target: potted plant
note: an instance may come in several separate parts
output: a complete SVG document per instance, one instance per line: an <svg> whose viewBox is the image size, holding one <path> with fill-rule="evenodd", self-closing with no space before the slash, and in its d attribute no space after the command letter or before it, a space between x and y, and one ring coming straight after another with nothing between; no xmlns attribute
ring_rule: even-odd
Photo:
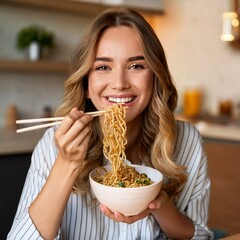
<svg viewBox="0 0 240 240"><path fill-rule="evenodd" d="M36 60L40 59L44 50L47 51L54 47L54 33L47 30L43 27L36 25L30 25L30 26L23 28L17 33L16 42L16 47L21 50L23 50L27 49L30 60Z"/></svg>

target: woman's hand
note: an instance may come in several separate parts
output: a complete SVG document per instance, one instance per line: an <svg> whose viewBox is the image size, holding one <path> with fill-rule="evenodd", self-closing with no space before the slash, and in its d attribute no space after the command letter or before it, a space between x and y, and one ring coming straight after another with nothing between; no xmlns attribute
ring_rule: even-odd
<svg viewBox="0 0 240 240"><path fill-rule="evenodd" d="M130 224L135 222L146 217L147 215L152 214L164 207L166 201L172 201L170 200L169 200L167 195L165 191L160 191L160 192L156 199L149 203L149 204L148 208L139 214L132 216L125 216L118 212L113 212L111 211L106 207L102 205L99 206L101 211L107 216L115 221L120 222L122 222Z"/></svg>
<svg viewBox="0 0 240 240"><path fill-rule="evenodd" d="M73 108L69 114L65 117L55 133L55 141L58 148L58 159L75 163L75 167L80 167L83 163L86 156L89 141L91 133L91 123L92 117L83 113L84 112L80 111L79 112L77 108Z"/></svg>
<svg viewBox="0 0 240 240"><path fill-rule="evenodd" d="M149 209L147 209L141 213L137 215L131 216L125 216L118 212L113 212L106 207L107 206L100 205L99 207L102 212L107 216L113 220L117 222L122 222L126 223L131 224L139 220L144 218L148 215L150 214Z"/></svg>
<svg viewBox="0 0 240 240"><path fill-rule="evenodd" d="M117 212L111 212L106 206L100 205L101 211L110 218L118 222L122 222L130 224L135 222L146 217L147 215L152 214L155 219L158 223L162 230L168 238L173 239L191 239L194 234L194 225L191 219L188 218L177 209L172 198L168 196L165 191L160 191L160 192L156 199L149 204L148 208L141 213L137 215L131 216L125 216Z"/></svg>
<svg viewBox="0 0 240 240"><path fill-rule="evenodd" d="M44 239L51 239L55 238L63 217L64 211L75 182L86 156L89 141L91 133L91 123L92 117L83 113L83 112L77 110L77 108L73 108L69 114L65 117L60 125L55 132L55 140L58 150L58 154L50 173L44 186L29 208L31 218Z"/></svg>

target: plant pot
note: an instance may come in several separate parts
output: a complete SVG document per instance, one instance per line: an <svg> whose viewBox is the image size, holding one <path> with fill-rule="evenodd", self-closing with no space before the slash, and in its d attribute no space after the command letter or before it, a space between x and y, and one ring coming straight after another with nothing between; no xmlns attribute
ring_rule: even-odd
<svg viewBox="0 0 240 240"><path fill-rule="evenodd" d="M41 47L39 43L34 41L30 44L30 45L28 49L28 57L30 61L38 61L41 57Z"/></svg>

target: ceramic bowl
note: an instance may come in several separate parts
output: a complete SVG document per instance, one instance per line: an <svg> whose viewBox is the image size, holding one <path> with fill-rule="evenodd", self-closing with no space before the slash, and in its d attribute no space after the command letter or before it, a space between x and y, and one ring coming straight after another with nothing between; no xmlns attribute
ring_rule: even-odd
<svg viewBox="0 0 240 240"><path fill-rule="evenodd" d="M103 171L98 174L97 168L93 170L89 175L90 185L95 196L99 202L103 205L107 207L112 211L116 211L126 216L132 216L140 213L146 209L151 201L155 199L159 192L161 188L162 184L163 176L158 170L148 167L141 165L131 165L140 173L146 173L147 175L154 183L150 185L141 187L131 188L122 188L106 186L99 183L93 180L93 177L102 175ZM108 172L111 168L111 166L105 166L105 168Z"/></svg>

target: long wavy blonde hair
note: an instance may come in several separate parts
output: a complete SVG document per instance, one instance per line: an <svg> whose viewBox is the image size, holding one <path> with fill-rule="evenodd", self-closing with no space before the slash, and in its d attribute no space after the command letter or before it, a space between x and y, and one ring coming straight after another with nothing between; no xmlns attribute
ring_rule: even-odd
<svg viewBox="0 0 240 240"><path fill-rule="evenodd" d="M106 29L122 25L130 27L136 30L140 36L145 59L154 73L154 82L153 93L149 104L143 113L143 119L140 136L139 155L142 162L148 166L151 166L161 171L167 180L163 183L163 188L167 191L169 195L177 195L181 190L186 180L187 176L184 167L177 165L174 161L173 156L176 137L176 125L173 113L176 106L178 97L168 66L163 48L159 40L154 31L144 18L138 12L127 9L121 9L119 10L111 9L100 14L91 25L81 40L75 47L71 60L71 68L70 75L65 84L63 103L55 114L63 116L69 113L72 108L76 106L83 111L87 111L96 110L91 101L86 96L88 88L88 74L96 55L96 47L100 37ZM93 121L93 132L90 141L84 167L75 183L75 192L84 192L88 190L88 175L91 170L98 166L102 165L103 154L102 151L102 132L97 117Z"/></svg>

